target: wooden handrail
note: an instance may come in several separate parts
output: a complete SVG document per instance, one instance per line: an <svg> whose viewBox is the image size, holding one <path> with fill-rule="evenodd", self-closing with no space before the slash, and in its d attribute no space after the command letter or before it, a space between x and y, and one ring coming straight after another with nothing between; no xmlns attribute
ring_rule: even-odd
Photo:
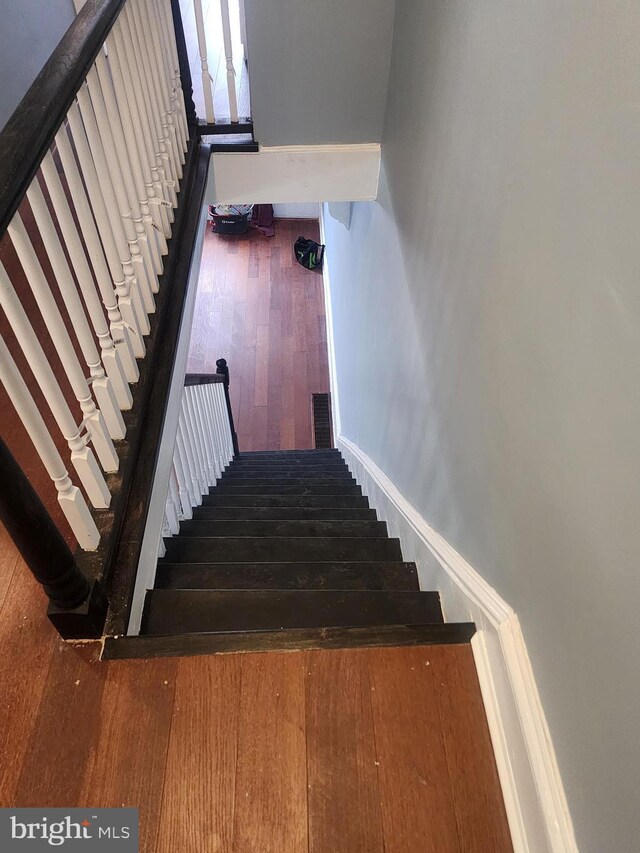
<svg viewBox="0 0 640 853"><path fill-rule="evenodd" d="M228 414L232 437L233 447L235 456L239 456L239 448L237 436L234 423L229 390L229 369L226 359L221 358L216 360L217 373L223 377L226 406Z"/></svg>
<svg viewBox="0 0 640 853"><path fill-rule="evenodd" d="M220 374L206 374L193 373L185 375L184 385L186 386L211 384L218 383L223 383L225 380L224 376Z"/></svg>
<svg viewBox="0 0 640 853"><path fill-rule="evenodd" d="M65 117L77 93L119 14L125 0L88 0L74 20L53 53L16 109L0 136L0 237L4 233Z"/></svg>

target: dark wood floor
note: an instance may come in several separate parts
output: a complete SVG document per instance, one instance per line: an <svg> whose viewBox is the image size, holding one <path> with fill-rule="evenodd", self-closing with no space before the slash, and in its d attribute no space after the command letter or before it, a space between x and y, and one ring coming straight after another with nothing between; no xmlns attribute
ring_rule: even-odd
<svg viewBox="0 0 640 853"><path fill-rule="evenodd" d="M240 450L304 449L312 448L311 393L329 391L327 348L322 275L301 268L293 258L293 245L299 234L319 240L319 222L312 220L276 220L276 236L267 239L253 228L244 236L236 237L207 233L205 243L188 364L189 372L215 372L216 358L227 357L231 374L231 397Z"/></svg>
<svg viewBox="0 0 640 853"><path fill-rule="evenodd" d="M98 662L95 643L77 647L62 644L44 616L44 598L5 534L0 533L0 806L131 806L140 808L142 853L343 853L507 853L511 845L470 647L452 646L234 655L176 659Z"/></svg>

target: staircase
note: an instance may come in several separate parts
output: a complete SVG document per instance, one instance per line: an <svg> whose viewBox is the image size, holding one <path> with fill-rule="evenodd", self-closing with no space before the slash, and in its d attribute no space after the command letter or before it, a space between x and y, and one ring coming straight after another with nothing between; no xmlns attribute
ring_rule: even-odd
<svg viewBox="0 0 640 853"><path fill-rule="evenodd" d="M244 453L232 461L189 520L181 522L179 535L166 539L166 553L158 563L155 588L147 592L140 638L129 637L143 654L157 654L362 645L391 645L469 641L475 628L469 624L444 624L438 593L420 591L415 563L403 562L399 541L388 536L385 522L379 522L337 450Z"/></svg>

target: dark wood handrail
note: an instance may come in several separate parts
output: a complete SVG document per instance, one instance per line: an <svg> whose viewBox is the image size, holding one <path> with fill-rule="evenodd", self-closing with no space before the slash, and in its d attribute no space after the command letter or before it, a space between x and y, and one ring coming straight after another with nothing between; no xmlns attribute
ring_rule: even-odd
<svg viewBox="0 0 640 853"><path fill-rule="evenodd" d="M229 369L226 359L220 357L216 362L217 373L223 377L225 398L231 432L233 448L235 456L239 456L239 448L237 436L234 423L229 390Z"/></svg>
<svg viewBox="0 0 640 853"><path fill-rule="evenodd" d="M224 376L220 374L206 374L192 373L185 375L184 385L187 386L219 383L223 383L225 380Z"/></svg>
<svg viewBox="0 0 640 853"><path fill-rule="evenodd" d="M88 0L76 17L47 62L25 95L0 135L0 237L4 233L64 119L77 93L116 20L125 0Z"/></svg>

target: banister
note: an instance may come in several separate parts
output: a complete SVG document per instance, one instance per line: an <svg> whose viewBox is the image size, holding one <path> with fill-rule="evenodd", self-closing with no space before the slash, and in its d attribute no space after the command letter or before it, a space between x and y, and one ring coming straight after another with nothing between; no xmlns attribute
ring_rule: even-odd
<svg viewBox="0 0 640 853"><path fill-rule="evenodd" d="M118 16L125 0L88 0L76 17L0 134L0 237L4 233L65 117L78 91Z"/></svg>
<svg viewBox="0 0 640 853"><path fill-rule="evenodd" d="M211 384L218 383L222 383L225 381L225 377L219 373L211 374L190 373L185 375L184 385L186 386Z"/></svg>
<svg viewBox="0 0 640 853"><path fill-rule="evenodd" d="M239 448L237 436L235 428L229 392L229 369L226 359L221 358L216 361L217 373L223 377L226 406L231 430L234 453L237 457L239 454Z"/></svg>

